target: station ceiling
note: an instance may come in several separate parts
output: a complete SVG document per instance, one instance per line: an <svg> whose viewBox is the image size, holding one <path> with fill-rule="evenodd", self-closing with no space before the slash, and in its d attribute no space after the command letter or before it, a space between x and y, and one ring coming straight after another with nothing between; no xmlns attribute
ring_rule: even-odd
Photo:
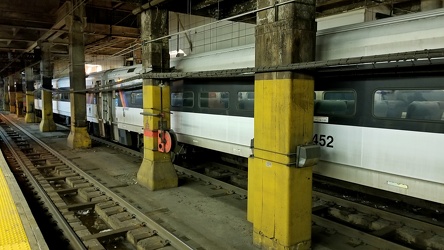
<svg viewBox="0 0 444 250"><path fill-rule="evenodd" d="M59 58L68 57L68 28L66 24L66 17L71 13L70 4L65 0L0 0L0 76L6 76L22 69L27 66L36 64L40 60L39 43L46 40L52 44L51 50L53 56ZM84 30L85 38L85 54L98 55L112 55L133 44L138 42L140 36L138 16L132 12L149 2L165 8L171 11L182 13L211 17L219 19L230 17L256 9L257 0L77 0L77 2L85 4L85 13L87 20L87 25ZM391 6L394 14L405 12L414 12L419 11L419 0L333 0L316 0L317 16L323 16L335 14L362 7L371 7L383 4ZM254 14L235 21L255 22Z"/></svg>

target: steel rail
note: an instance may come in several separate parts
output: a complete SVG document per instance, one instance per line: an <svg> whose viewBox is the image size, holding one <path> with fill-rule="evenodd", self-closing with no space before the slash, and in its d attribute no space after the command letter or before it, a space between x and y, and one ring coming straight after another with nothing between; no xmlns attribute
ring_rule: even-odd
<svg viewBox="0 0 444 250"><path fill-rule="evenodd" d="M174 165L175 168L177 172L181 172L185 174L189 175L206 182L216 186L221 187L226 190L230 192L234 193L247 197L248 191L242 188L240 188L230 184L202 174L193 171L176 165Z"/></svg>
<svg viewBox="0 0 444 250"><path fill-rule="evenodd" d="M177 165L174 165L174 169L175 168L177 172L182 173L195 178L211 184L215 186L220 187L230 192L238 194L244 197L247 197L247 190L216 179L196 172L182 167ZM143 158L143 154L135 151L133 152L127 148L109 142L100 138L94 137L96 136L91 136L92 139L104 144L111 145L114 147L127 152L138 157Z"/></svg>
<svg viewBox="0 0 444 250"><path fill-rule="evenodd" d="M35 190L44 202L52 216L58 223L57 225L63 230L63 235L68 239L71 246L75 249L87 249L80 238L77 235L63 216L52 201L49 196L44 190L39 183L28 169L25 164L23 160L24 157L19 155L16 151L17 149L13 147L12 143L8 140L8 136L3 133L7 132L3 129L0 135L6 145L20 166L27 178L31 183ZM20 129L19 127L6 118L4 114L0 114L3 118L15 126Z"/></svg>
<svg viewBox="0 0 444 250"><path fill-rule="evenodd" d="M444 228L432 224L427 222L423 222L419 220L399 215L395 213L377 209L341 198L340 198L312 190L313 197L319 197L322 201L331 202L340 206L353 208L360 212L370 215L375 215L390 222L403 222L405 226L409 226L426 231L431 231L436 234L440 235L444 235ZM322 227L331 228L345 235L352 237L359 238L364 243L379 247L382 249L397 249L404 250L409 248L377 236L327 219L315 214L312 214L312 221L316 224ZM181 172L198 180L206 182L216 186L219 186L226 190L246 197L249 194L247 190L233 185L196 172L176 165L174 165L177 172ZM90 136L97 141L109 145L126 153L143 158L143 154L94 136Z"/></svg>
<svg viewBox="0 0 444 250"><path fill-rule="evenodd" d="M378 247L378 249L402 250L408 250L412 248L407 247L397 244L367 233L352 228L316 215L312 215L312 220L316 225L327 228L332 228L336 230L342 234L362 240L365 243L374 246Z"/></svg>
<svg viewBox="0 0 444 250"><path fill-rule="evenodd" d="M75 171L95 186L99 188L104 194L110 197L117 202L126 208L129 213L133 214L143 222L146 222L148 227L156 231L158 235L165 239L169 241L170 245L178 249L185 250L198 249L189 245L180 239L175 235L137 209L132 206L132 205L116 194L82 170L55 150L50 147L29 132L22 128L2 114L3 117L29 137L62 161L66 165Z"/></svg>
<svg viewBox="0 0 444 250"><path fill-rule="evenodd" d="M427 231L431 231L436 234L440 235L444 235L444 228L427 222L423 222L419 220L410 218L405 216L403 216L390 212L379 209L375 209L366 205L354 202L341 198L318 192L313 191L313 194L318 197L323 201L332 202L343 207L347 207L355 209L360 212L368 214L375 215L381 218L386 220L391 221L401 222L408 226L414 227L414 228Z"/></svg>

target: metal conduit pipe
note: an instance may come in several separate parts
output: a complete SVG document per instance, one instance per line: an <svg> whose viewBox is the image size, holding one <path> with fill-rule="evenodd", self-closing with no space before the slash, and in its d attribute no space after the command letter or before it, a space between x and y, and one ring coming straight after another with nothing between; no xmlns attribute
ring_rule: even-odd
<svg viewBox="0 0 444 250"><path fill-rule="evenodd" d="M377 69L395 67L406 67L432 65L440 65L444 64L444 49L433 49L431 50L424 50L400 53L396 53L368 56L329 60L308 62L277 66L231 69L209 71L191 72L150 73L146 73L120 81L120 82L113 85L121 84L138 79L160 79L183 78L232 77L247 76L256 73L260 73L282 71L307 70L317 70L321 69L340 70L346 67L355 67L356 69L365 68L370 68ZM137 85L131 85L132 88ZM131 86L122 86L126 88Z"/></svg>

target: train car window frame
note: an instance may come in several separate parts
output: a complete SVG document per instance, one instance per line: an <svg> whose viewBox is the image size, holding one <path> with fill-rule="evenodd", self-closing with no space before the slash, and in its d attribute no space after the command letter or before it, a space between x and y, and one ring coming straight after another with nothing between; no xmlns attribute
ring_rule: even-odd
<svg viewBox="0 0 444 250"><path fill-rule="evenodd" d="M372 112L372 116L378 119L385 119L405 121L436 122L444 122L444 89L430 88L415 89L411 88L379 88L373 91Z"/></svg>
<svg viewBox="0 0 444 250"><path fill-rule="evenodd" d="M68 102L70 101L70 89L68 88L60 88L59 91L59 99L57 100Z"/></svg>
<svg viewBox="0 0 444 250"><path fill-rule="evenodd" d="M192 91L185 91L183 92L177 92L171 93L170 105L173 107L178 108L182 108L180 107L187 108L193 108L194 106L194 92ZM191 105L187 104L191 102Z"/></svg>
<svg viewBox="0 0 444 250"><path fill-rule="evenodd" d="M37 90L33 92L35 93L35 99L42 99L42 91L44 90Z"/></svg>
<svg viewBox="0 0 444 250"><path fill-rule="evenodd" d="M137 93L135 92L131 92L130 97L130 104L135 104L136 102Z"/></svg>
<svg viewBox="0 0 444 250"><path fill-rule="evenodd" d="M342 90L325 90L327 91L319 90L315 91L314 108L314 116L340 117L351 117L355 116L357 107L357 103L358 99L356 90L352 89L344 89ZM343 98L337 98L339 97L325 99L326 94L341 94ZM346 97L346 95L352 93L353 99ZM322 97L319 99L316 97Z"/></svg>
<svg viewBox="0 0 444 250"><path fill-rule="evenodd" d="M143 91L141 90L136 90L129 92L131 93L130 98L131 100L129 104L128 105L129 108L138 108L142 109L143 107Z"/></svg>
<svg viewBox="0 0 444 250"><path fill-rule="evenodd" d="M237 110L244 111L254 111L254 91L238 91L237 94L236 106ZM246 101L245 103L242 101ZM250 95L252 94L253 96ZM245 99L244 97L245 94ZM242 105L242 109L241 107Z"/></svg>
<svg viewBox="0 0 444 250"><path fill-rule="evenodd" d="M96 105L97 103L96 97L94 93L91 93L87 92L86 95L87 104L91 104Z"/></svg>
<svg viewBox="0 0 444 250"><path fill-rule="evenodd" d="M230 97L230 92L226 91L208 91L202 92L204 91L200 92L199 93L199 107L204 109L215 110L228 110L230 107L229 103ZM207 101L207 105L202 105L203 101ZM207 98L203 97L203 94L207 94ZM214 98L209 95L213 95L214 93ZM210 107L210 104L212 104L212 107ZM222 95L224 95L225 96L223 98ZM225 97L226 94L227 97ZM219 93L219 98L218 96ZM210 100L213 99L215 100Z"/></svg>

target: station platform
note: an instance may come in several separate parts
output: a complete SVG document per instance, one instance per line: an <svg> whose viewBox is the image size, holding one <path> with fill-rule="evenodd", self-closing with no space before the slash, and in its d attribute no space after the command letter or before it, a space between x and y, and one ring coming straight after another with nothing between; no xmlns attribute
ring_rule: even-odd
<svg viewBox="0 0 444 250"><path fill-rule="evenodd" d="M49 249L37 224L34 217L20 188L17 183L15 178L8 166L3 154L0 154L0 250L7 250L45 249Z"/></svg>

